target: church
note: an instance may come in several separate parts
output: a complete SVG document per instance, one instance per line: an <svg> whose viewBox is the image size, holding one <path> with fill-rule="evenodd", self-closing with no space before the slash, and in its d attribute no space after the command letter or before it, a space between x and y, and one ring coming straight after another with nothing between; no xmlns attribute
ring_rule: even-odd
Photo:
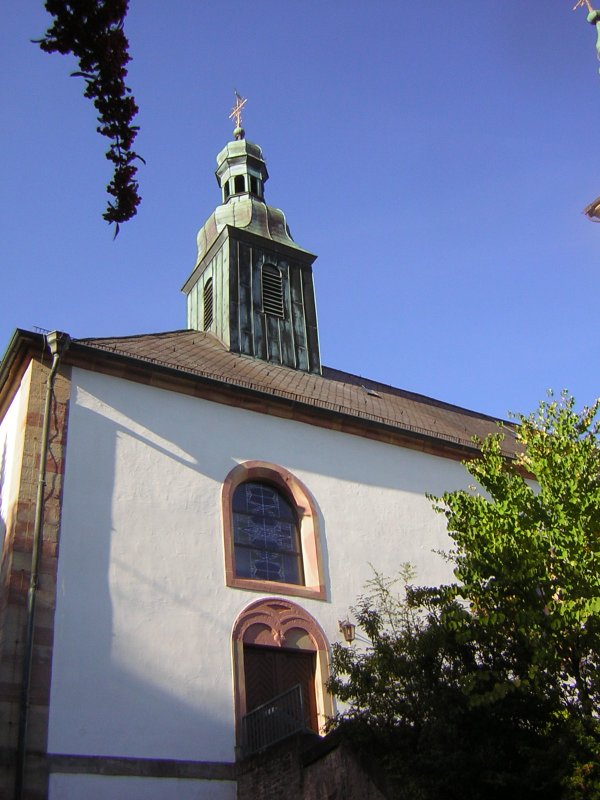
<svg viewBox="0 0 600 800"><path fill-rule="evenodd" d="M247 140L239 125L217 157L218 206L198 232L198 256L183 290L188 302L181 329L114 338L74 339L63 333L15 332L0 367L0 534L3 542L0 589L1 797L103 800L236 800L240 761L301 729L321 733L337 705L327 691L331 642L354 639L350 609L375 568L391 575L408 561L422 584L449 580L449 566L438 553L449 545L443 521L425 496L467 486L468 476L461 462L478 454L473 441L497 429L494 418L321 365L313 267L316 256L292 239L284 213L266 203L267 166L261 148Z"/></svg>

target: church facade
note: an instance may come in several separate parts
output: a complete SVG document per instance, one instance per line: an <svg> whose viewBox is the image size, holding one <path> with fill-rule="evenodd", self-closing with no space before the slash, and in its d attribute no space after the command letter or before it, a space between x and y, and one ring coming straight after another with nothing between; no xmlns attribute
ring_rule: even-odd
<svg viewBox="0 0 600 800"><path fill-rule="evenodd" d="M180 330L119 338L71 339L66 335L16 331L0 368L0 461L2 558L0 592L0 678L2 797L103 800L149 798L235 800L239 760L297 724L318 733L337 708L327 691L330 643L341 638L340 625L375 568L390 574L411 562L421 584L448 580L448 566L436 552L448 546L443 521L425 497L467 485L461 460L477 454L471 438L496 430L493 418L322 366L312 269L316 257L293 241L283 213L263 200L267 171L261 149L240 134L216 158L221 203L198 233L198 259L186 284L187 326Z"/></svg>

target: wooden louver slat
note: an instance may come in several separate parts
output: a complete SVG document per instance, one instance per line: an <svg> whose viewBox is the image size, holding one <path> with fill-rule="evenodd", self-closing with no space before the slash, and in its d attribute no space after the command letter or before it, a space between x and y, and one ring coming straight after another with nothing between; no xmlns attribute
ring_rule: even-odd
<svg viewBox="0 0 600 800"><path fill-rule="evenodd" d="M212 278L209 278L204 286L203 295L203 326L204 330L208 330L213 320L213 283Z"/></svg>
<svg viewBox="0 0 600 800"><path fill-rule="evenodd" d="M277 268L270 264L264 264L262 271L262 290L263 312L280 318L284 318L283 284L281 272Z"/></svg>

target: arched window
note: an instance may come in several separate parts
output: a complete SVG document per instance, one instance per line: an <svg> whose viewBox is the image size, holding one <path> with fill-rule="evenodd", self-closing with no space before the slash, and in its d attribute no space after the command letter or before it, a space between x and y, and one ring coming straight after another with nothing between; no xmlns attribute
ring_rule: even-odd
<svg viewBox="0 0 600 800"><path fill-rule="evenodd" d="M250 175L250 192L258 197L261 195L260 188L260 183L257 177L253 175Z"/></svg>
<svg viewBox="0 0 600 800"><path fill-rule="evenodd" d="M306 487L294 476L284 468L263 462L252 461L240 464L231 471L224 481L222 495L226 584L233 587L320 599L325 599L325 588L323 575L317 509Z"/></svg>
<svg viewBox="0 0 600 800"><path fill-rule="evenodd" d="M246 191L244 175L236 175L234 179L234 193L237 194L243 193Z"/></svg>
<svg viewBox="0 0 600 800"><path fill-rule="evenodd" d="M232 633L237 737L241 744L241 722L245 715L277 696L297 685L301 686L304 704L306 725L317 732L323 730L326 720L334 714L333 701L326 688L326 683L329 677L329 661L327 640L321 628L311 615L295 603L277 598L258 600L246 607L235 622Z"/></svg>
<svg viewBox="0 0 600 800"><path fill-rule="evenodd" d="M262 580L302 584L304 580L298 518L292 505L276 487L264 482L248 481L241 484L235 489L232 500L233 510L234 552L235 572L237 576Z"/></svg>

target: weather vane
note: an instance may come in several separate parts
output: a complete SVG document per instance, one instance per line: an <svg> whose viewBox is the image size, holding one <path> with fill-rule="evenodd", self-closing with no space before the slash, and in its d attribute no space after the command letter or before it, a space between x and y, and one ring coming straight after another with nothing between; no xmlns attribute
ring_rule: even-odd
<svg viewBox="0 0 600 800"><path fill-rule="evenodd" d="M229 116L229 119L235 119L236 128L233 133L236 139L244 139L244 130L241 126L242 116L242 110L248 99L242 97L235 89L236 102Z"/></svg>
<svg viewBox="0 0 600 800"><path fill-rule="evenodd" d="M581 7L586 6L588 11L587 20L590 24L595 26L597 33L596 49L598 58L600 59L600 11L594 9L591 4L591 0L578 0L572 10L576 10ZM598 197L584 209L583 213L591 220L595 222L600 222L600 197Z"/></svg>
<svg viewBox="0 0 600 800"><path fill-rule="evenodd" d="M577 0L577 2L573 8L574 11L581 7L587 7L588 12L587 19L588 22L596 27L598 35L596 47L599 60L600 58L600 12L594 9L591 4L591 0Z"/></svg>

